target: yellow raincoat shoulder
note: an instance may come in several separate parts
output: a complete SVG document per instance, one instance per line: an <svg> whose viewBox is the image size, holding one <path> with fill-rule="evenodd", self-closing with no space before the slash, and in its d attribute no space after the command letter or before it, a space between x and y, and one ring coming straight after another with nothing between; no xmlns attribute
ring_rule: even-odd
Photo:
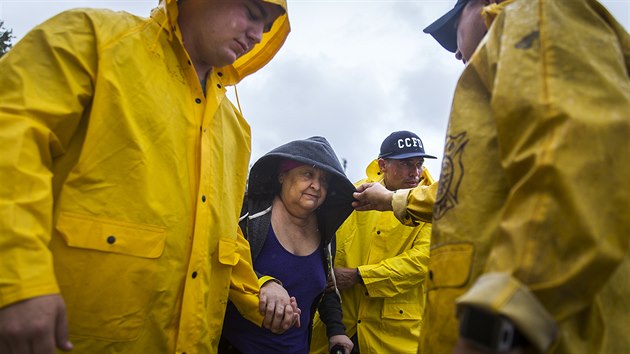
<svg viewBox="0 0 630 354"><path fill-rule="evenodd" d="M630 346L627 327L630 322L630 283L630 259L628 255L630 234L630 166L624 157L630 155L630 37L599 3L593 0L516 0L504 6L487 8L485 13L497 16L462 74L455 93L443 158L451 163L443 169L434 215L427 302L420 353L449 353L457 339L456 298L459 306L471 305L484 308L509 317L532 344L532 351L567 353L617 353L627 351Z"/></svg>

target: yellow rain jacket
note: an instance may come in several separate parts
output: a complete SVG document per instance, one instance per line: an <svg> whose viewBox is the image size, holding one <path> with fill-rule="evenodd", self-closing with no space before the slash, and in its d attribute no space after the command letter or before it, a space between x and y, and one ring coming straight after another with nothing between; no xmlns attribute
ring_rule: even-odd
<svg viewBox="0 0 630 354"><path fill-rule="evenodd" d="M286 14L279 18L260 44L230 67L215 68L207 79L206 97L184 48L177 23L177 3L173 0L166 0L147 19L120 12L86 9L64 12L35 28L0 60L0 176L0 307L41 295L61 293L67 305L70 337L78 353L212 353L216 350L228 297L254 322L263 323L258 310L258 281L251 267L250 250L237 225L246 179L250 149L250 127L225 96L225 85L234 84L269 61L283 43L290 29ZM286 7L284 1L270 1Z"/></svg>
<svg viewBox="0 0 630 354"><path fill-rule="evenodd" d="M421 223L414 227L402 225L392 212L372 211L360 212L354 211L337 232L337 248L335 262L336 267L358 268L364 283L341 291L343 320L348 336L352 338L358 331L359 349L362 354L376 353L416 353L418 346L422 315L425 299L424 283L428 265L431 224ZM317 316L314 325L311 353L328 353L328 339L326 335L325 326ZM367 178L356 183L355 186L371 182L382 182L383 177L376 159L366 168ZM427 186L435 181L424 167L420 185ZM407 191L401 190L395 194Z"/></svg>
<svg viewBox="0 0 630 354"><path fill-rule="evenodd" d="M625 353L630 347L630 259L628 253L630 234L630 96L630 37L602 6L594 0L518 0L484 9L487 20L498 15L462 74L455 93L434 214L427 301L422 332L421 353L449 353L457 339L456 298L459 306L472 305L488 309L509 317L532 343L531 351L562 353Z"/></svg>

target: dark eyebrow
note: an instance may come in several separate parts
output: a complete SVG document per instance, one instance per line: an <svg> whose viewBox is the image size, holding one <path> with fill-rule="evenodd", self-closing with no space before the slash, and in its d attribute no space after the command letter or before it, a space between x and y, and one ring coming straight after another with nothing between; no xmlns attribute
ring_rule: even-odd
<svg viewBox="0 0 630 354"><path fill-rule="evenodd" d="M250 3L254 3L252 4L257 7L257 8L261 13L263 19L267 19L268 15L268 14L264 7L260 4L259 0L250 0Z"/></svg>

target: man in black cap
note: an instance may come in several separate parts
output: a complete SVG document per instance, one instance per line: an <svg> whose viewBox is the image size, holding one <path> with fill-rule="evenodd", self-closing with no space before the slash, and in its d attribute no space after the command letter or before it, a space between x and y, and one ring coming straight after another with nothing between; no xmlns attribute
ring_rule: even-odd
<svg viewBox="0 0 630 354"><path fill-rule="evenodd" d="M417 352L425 298L424 284L427 271L431 223L418 222L414 227L403 226L392 211L376 211L358 212L354 211L337 232L337 248L334 273L338 287L341 291L343 320L348 335L355 343L353 352L398 353L408 353L413 354ZM421 139L414 133L407 131L397 131L388 136L382 143L379 156L366 168L367 178L355 184L372 183L382 185L391 193L402 196L401 201L405 202L406 196L413 187L431 185L434 181L423 164L425 158L436 159L431 155L426 154ZM321 321L315 321L311 353L327 353L325 332ZM332 290L332 279L329 285Z"/></svg>
<svg viewBox="0 0 630 354"><path fill-rule="evenodd" d="M630 258L627 251L630 243L630 165L618 157L630 155L630 77L630 36L596 0L458 0L454 8L424 30L467 64L456 89L447 134L439 190L433 211L433 228L427 299L420 349L421 353L436 353L506 352L613 353L627 352L630 344L627 328L630 323ZM410 206L420 199L408 198Z"/></svg>
<svg viewBox="0 0 630 354"><path fill-rule="evenodd" d="M469 60L479 43L485 35L487 31L485 20L481 15L483 10L487 5L494 4L493 6L497 6L506 0L458 0L455 7L423 30L432 35L445 49L456 54L456 58L465 62ZM489 22L493 19L492 14L490 11L486 13Z"/></svg>

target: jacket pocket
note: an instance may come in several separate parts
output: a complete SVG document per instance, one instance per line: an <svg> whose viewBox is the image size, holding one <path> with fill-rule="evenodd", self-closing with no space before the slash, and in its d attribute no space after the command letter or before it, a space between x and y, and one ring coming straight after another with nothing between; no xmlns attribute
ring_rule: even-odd
<svg viewBox="0 0 630 354"><path fill-rule="evenodd" d="M421 320L421 306L418 299L416 299L412 302L403 302L394 298L385 298L383 306L382 317L384 319L391 319L404 320L402 319Z"/></svg>
<svg viewBox="0 0 630 354"><path fill-rule="evenodd" d="M431 250L428 277L428 291L434 290L440 288L455 288L462 287L468 283L472 269L472 265L474 250L473 244L469 243L456 243L439 246Z"/></svg>
<svg viewBox="0 0 630 354"><path fill-rule="evenodd" d="M162 277L159 260L165 248L166 232L164 228L98 218L71 213L62 213L57 220L56 231L64 242L54 252L57 279L68 308L68 318L71 335L117 341L128 341L137 338L140 334L154 295L159 289L159 281Z"/></svg>

